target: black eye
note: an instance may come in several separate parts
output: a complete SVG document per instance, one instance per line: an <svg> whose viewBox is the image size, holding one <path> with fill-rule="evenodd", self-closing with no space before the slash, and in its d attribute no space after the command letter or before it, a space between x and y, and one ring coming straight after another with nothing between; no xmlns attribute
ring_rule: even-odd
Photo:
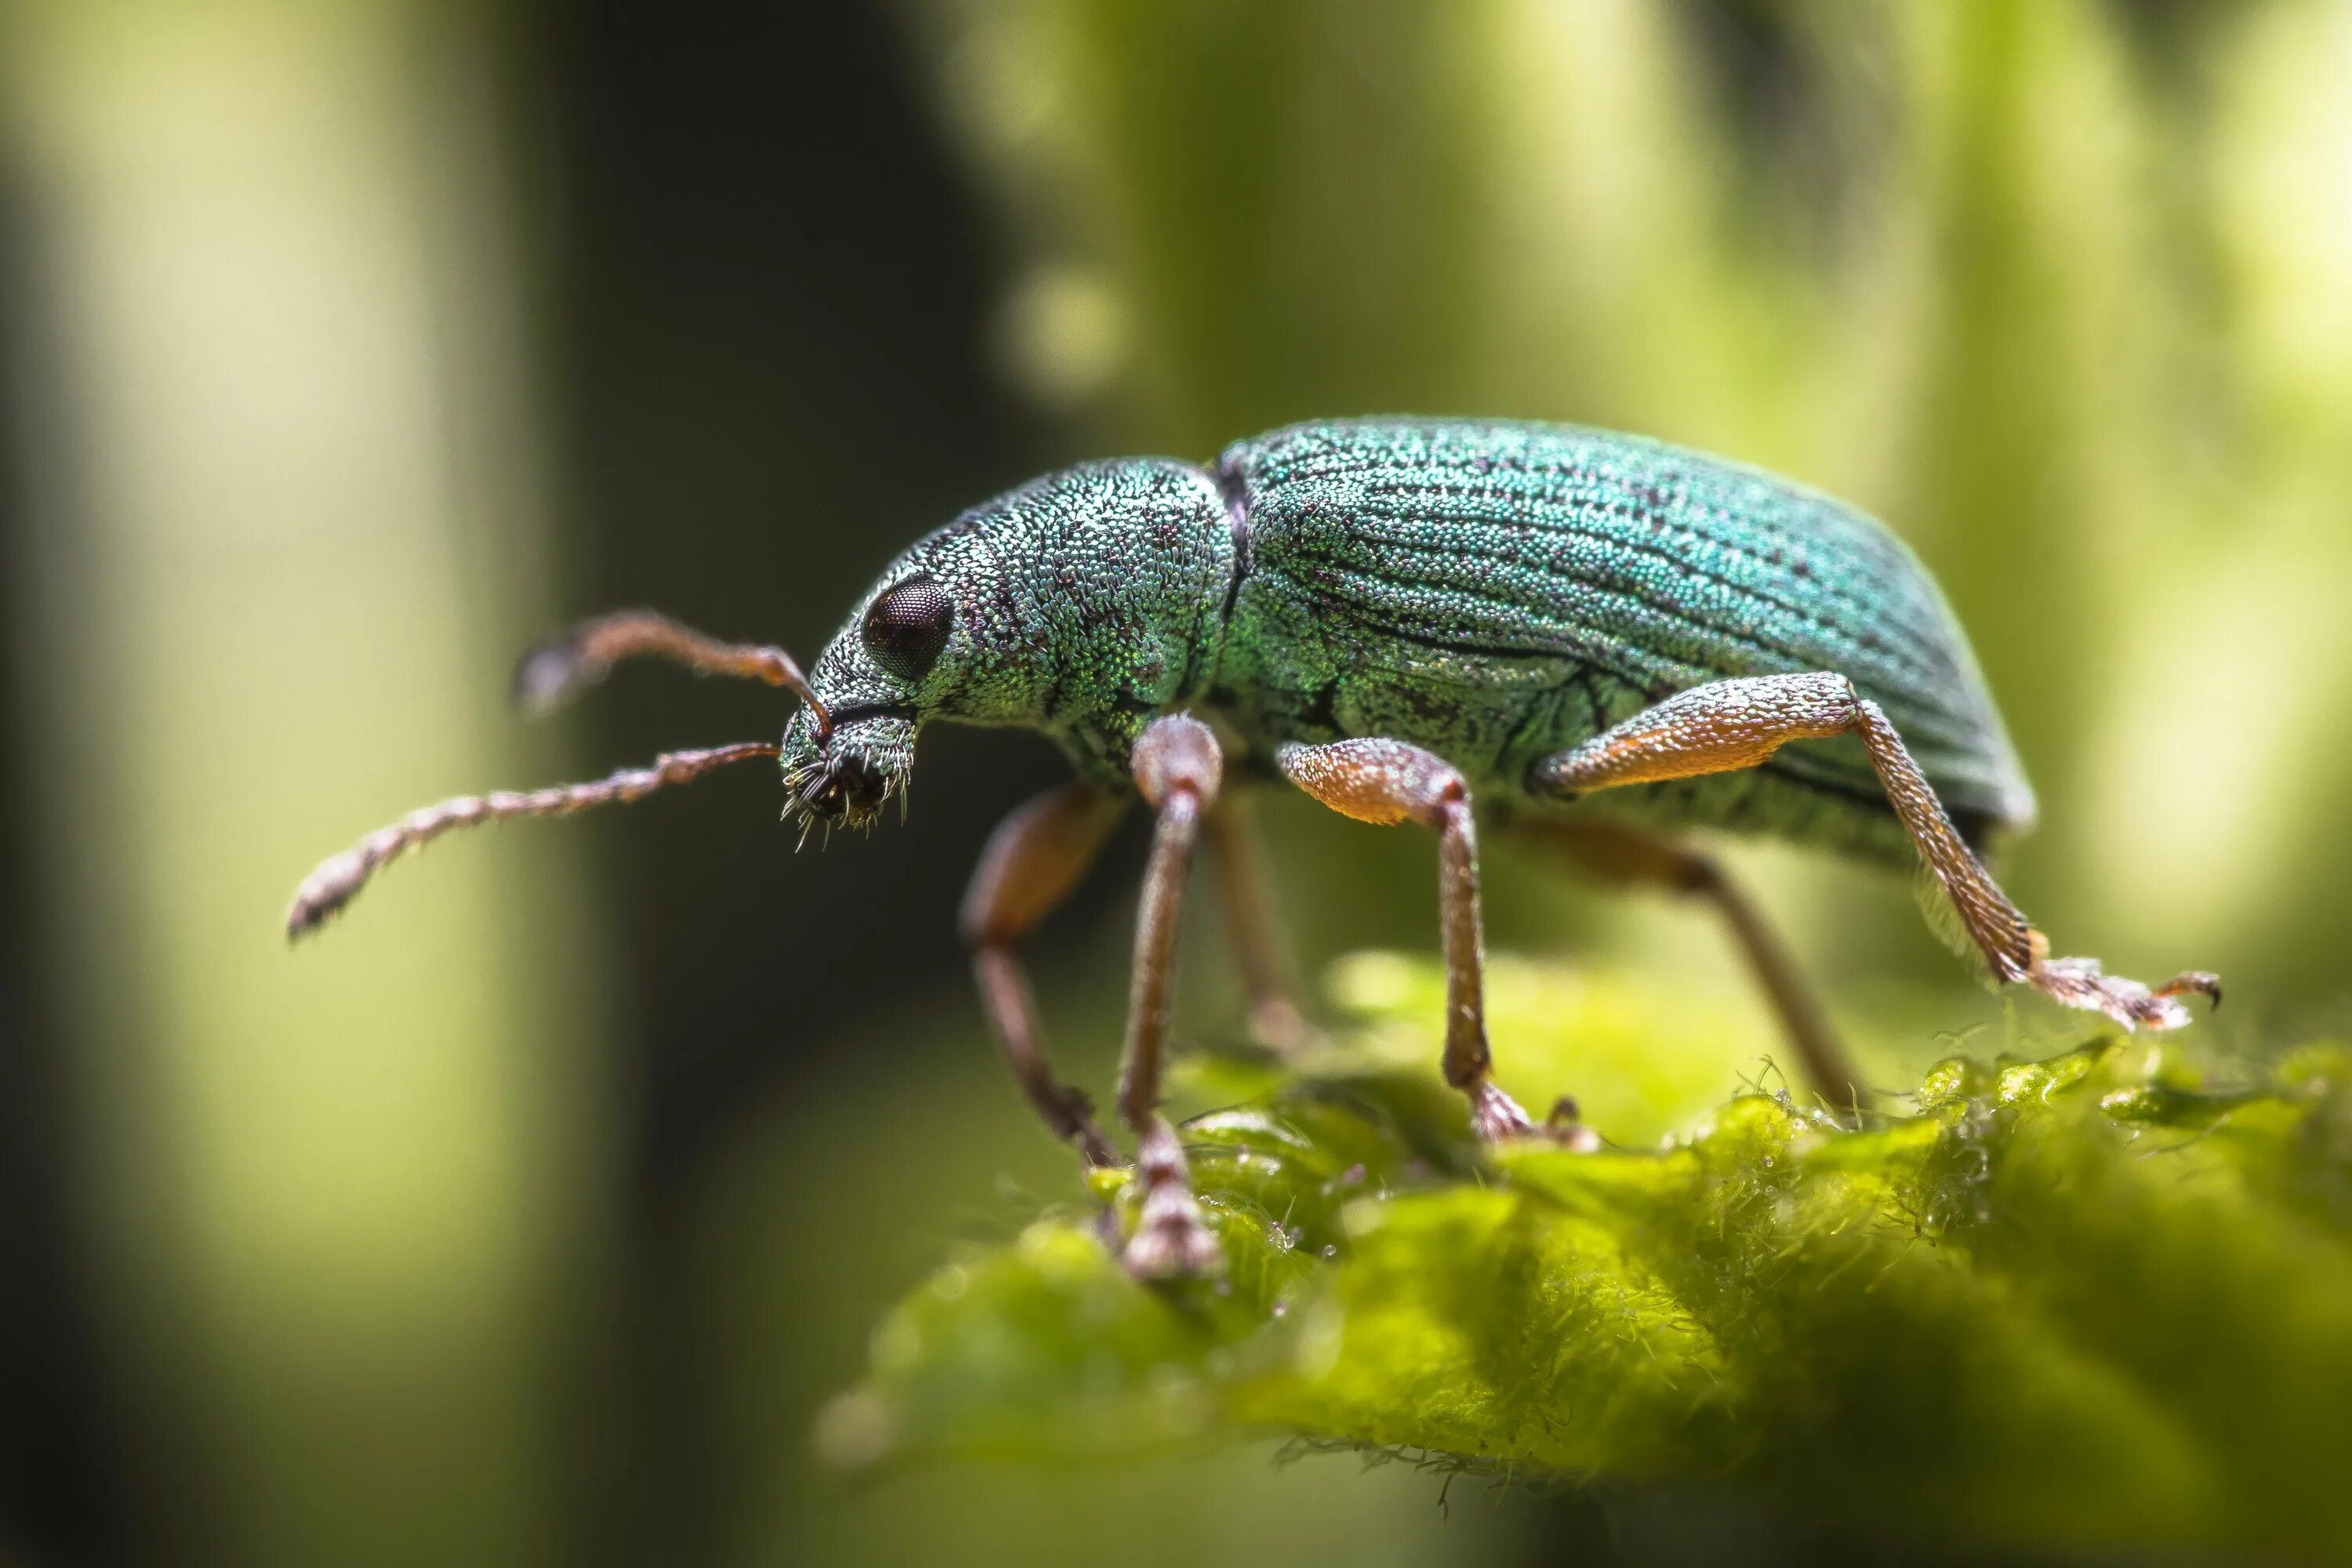
<svg viewBox="0 0 2352 1568"><path fill-rule="evenodd" d="M886 670L911 683L920 681L932 667L948 640L954 616L954 601L937 582L928 577L913 577L893 587L876 599L864 619L862 634L866 648Z"/></svg>

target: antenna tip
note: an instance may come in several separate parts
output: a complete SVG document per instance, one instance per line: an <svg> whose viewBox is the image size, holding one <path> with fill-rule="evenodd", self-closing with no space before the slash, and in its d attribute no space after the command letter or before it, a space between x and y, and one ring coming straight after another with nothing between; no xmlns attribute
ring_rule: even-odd
<svg viewBox="0 0 2352 1568"><path fill-rule="evenodd" d="M323 863L297 889L283 922L287 939L290 944L319 930L349 902L367 876L369 867L358 851L348 851Z"/></svg>
<svg viewBox="0 0 2352 1568"><path fill-rule="evenodd" d="M510 698L515 707L530 717L541 717L560 706L592 678L573 639L566 638L544 644L525 655L518 663L510 685Z"/></svg>

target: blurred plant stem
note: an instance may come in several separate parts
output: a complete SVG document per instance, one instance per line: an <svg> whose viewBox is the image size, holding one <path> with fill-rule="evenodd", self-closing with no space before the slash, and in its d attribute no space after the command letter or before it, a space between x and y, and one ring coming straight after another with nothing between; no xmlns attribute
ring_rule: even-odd
<svg viewBox="0 0 2352 1568"><path fill-rule="evenodd" d="M498 700L513 629L545 617L541 457L522 384L521 298L478 10L410 5L97 6L57 0L0 13L17 193L38 236L12 334L44 388L47 427L24 455L36 501L7 594L42 763L46 895L62 914L56 985L71 1017L99 1276L143 1462L165 1478L168 1557L247 1563L523 1563L552 1554L558 1433L549 1395L563 1349L544 1321L594 1251L590 1156L600 1123L599 1016L576 883L521 835L383 889L350 930L289 954L277 930L286 891L313 859L425 798L548 773L546 749L519 744Z"/></svg>

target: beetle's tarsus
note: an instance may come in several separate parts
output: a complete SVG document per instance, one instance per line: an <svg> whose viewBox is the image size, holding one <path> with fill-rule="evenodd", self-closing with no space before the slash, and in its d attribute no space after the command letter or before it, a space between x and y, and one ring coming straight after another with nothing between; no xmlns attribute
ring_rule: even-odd
<svg viewBox="0 0 2352 1568"><path fill-rule="evenodd" d="M1516 1100L1488 1079L1481 1079L1463 1090L1468 1100L1473 1129L1482 1142L1496 1142L1535 1136L1538 1131L1531 1117Z"/></svg>
<svg viewBox="0 0 2352 1568"><path fill-rule="evenodd" d="M1601 1140L1596 1131L1582 1122L1578 1101L1571 1096L1563 1095L1557 1098L1546 1119L1543 1133L1548 1139L1571 1152L1583 1153L1598 1152Z"/></svg>
<svg viewBox="0 0 2352 1568"><path fill-rule="evenodd" d="M2204 994L2218 1007L2221 990L2218 976L2207 972L2187 972L2154 988L2126 977L2107 974L2095 958L2046 958L2046 942L2034 932L2035 957L2025 981L2063 1005L2101 1012L2126 1029L2168 1030L2187 1026L2193 1016L2182 998L2190 994Z"/></svg>
<svg viewBox="0 0 2352 1568"><path fill-rule="evenodd" d="M1042 1101L1039 1107L1050 1128L1078 1151L1084 1168L1111 1170L1124 1166L1125 1160L1103 1134L1095 1120L1092 1098L1075 1087L1057 1084L1045 1077L1036 1090Z"/></svg>
<svg viewBox="0 0 2352 1568"><path fill-rule="evenodd" d="M1149 1194L1136 1229L1121 1255L1126 1267L1138 1279L1153 1280L1222 1274L1226 1262L1213 1235L1202 1218L1197 1200L1188 1189L1175 1187Z"/></svg>
<svg viewBox="0 0 2352 1568"><path fill-rule="evenodd" d="M1557 1098L1542 1124L1536 1123L1525 1109L1488 1079L1482 1079L1463 1090L1469 1101L1473 1129L1482 1142L1494 1143L1528 1140L1547 1142L1575 1152L1594 1152L1601 1146L1598 1133L1582 1123L1577 1100L1570 1095Z"/></svg>
<svg viewBox="0 0 2352 1568"><path fill-rule="evenodd" d="M1225 1260L1189 1183L1185 1163L1173 1129L1163 1118L1154 1117L1142 1131L1139 1145L1136 1177L1144 1191L1137 1225L1123 1251L1123 1263L1136 1278L1154 1280L1189 1275L1209 1275L1223 1272Z"/></svg>
<svg viewBox="0 0 2352 1568"><path fill-rule="evenodd" d="M2218 976L2210 972L2185 972L2154 989L2157 995L2167 996L2193 993L2207 995L2213 1009L2217 1011L2222 1002L2222 988Z"/></svg>
<svg viewBox="0 0 2352 1568"><path fill-rule="evenodd" d="M1084 1168L1111 1170L1119 1167L1124 1162L1118 1151L1108 1142L1092 1121L1089 1106L1082 1114L1087 1119L1070 1140L1078 1151Z"/></svg>

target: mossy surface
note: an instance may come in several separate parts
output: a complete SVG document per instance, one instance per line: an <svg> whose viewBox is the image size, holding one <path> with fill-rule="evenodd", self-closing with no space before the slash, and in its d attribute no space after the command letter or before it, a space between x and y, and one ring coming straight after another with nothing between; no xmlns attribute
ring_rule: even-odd
<svg viewBox="0 0 2352 1568"><path fill-rule="evenodd" d="M1396 1063L1438 984L1420 966L1385 960L1345 977L1365 1030L1291 1072L1212 1057L1190 1063L1183 1092L1213 1109L1184 1124L1199 1191L1230 1262L1223 1279L1150 1288L1128 1279L1110 1250L1134 1207L1124 1173L1097 1174L1097 1206L1045 1213L1007 1245L956 1258L903 1301L876 1332L870 1372L824 1413L819 1446L857 1467L944 1455L1095 1460L1220 1436L1274 1432L1546 1479L1604 1477L1727 1487L1943 1539L2252 1547L2298 1556L2352 1555L2352 1050L2315 1044L2273 1058L2193 1062L2178 1048L2097 1034L2043 1059L1950 1058L1867 1128L1848 1131L1775 1089L1746 1088L1654 1143L1582 1156L1542 1144L1482 1151L1433 1074ZM1518 997L1505 1042L1530 1062L1595 1072L1591 1040L1629 1028L1621 994L1559 972L1506 969L1499 991Z"/></svg>

